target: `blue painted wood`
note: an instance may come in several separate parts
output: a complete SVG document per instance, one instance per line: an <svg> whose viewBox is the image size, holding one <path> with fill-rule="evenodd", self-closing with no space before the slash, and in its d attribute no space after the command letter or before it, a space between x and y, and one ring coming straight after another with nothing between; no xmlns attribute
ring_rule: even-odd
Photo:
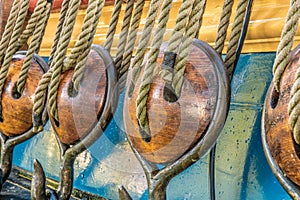
<svg viewBox="0 0 300 200"><path fill-rule="evenodd" d="M229 115L223 131L218 141L216 159L216 185L217 199L254 199L291 199L278 182L269 167L264 155L260 137L261 115L265 93L272 78L271 69L276 53L261 53L257 54L247 54L241 56L231 86L232 94ZM118 199L117 192L118 185L123 184L128 190L134 199L147 199L147 189L145 177L125 138L122 118L123 96L122 96L115 116L103 136L85 152L76 159L75 166L75 174L74 187L112 199ZM14 164L32 171L33 158L38 158L45 169L47 176L57 179L59 168L59 152L54 135L48 123L44 131L30 140L16 147L13 160ZM201 160L173 179L168 186L167 198L171 200L182 199L194 200L209 199L208 180L208 159L206 155Z"/></svg>

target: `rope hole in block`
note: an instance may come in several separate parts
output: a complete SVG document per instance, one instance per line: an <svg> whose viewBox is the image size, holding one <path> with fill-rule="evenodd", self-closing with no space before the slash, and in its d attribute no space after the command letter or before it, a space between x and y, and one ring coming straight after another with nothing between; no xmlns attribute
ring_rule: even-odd
<svg viewBox="0 0 300 200"><path fill-rule="evenodd" d="M74 85L74 84L71 80L69 83L68 89L68 93L69 97L73 98L77 96L79 92L75 90Z"/></svg>
<svg viewBox="0 0 300 200"><path fill-rule="evenodd" d="M21 98L22 95L19 91L18 93L17 86L17 82L16 82L13 87L11 93L13 98L16 99L16 100Z"/></svg>
<svg viewBox="0 0 300 200"><path fill-rule="evenodd" d="M279 99L279 92L274 89L276 88L273 88L272 91L271 96L270 105L272 109L275 109L278 103Z"/></svg>

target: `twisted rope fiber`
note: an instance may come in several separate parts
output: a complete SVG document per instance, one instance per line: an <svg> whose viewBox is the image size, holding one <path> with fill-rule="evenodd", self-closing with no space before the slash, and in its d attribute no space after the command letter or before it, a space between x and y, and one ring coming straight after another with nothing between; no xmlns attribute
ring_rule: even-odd
<svg viewBox="0 0 300 200"><path fill-rule="evenodd" d="M227 52L224 63L225 67L226 68L230 79L231 79L234 68L234 64L236 57L236 51L238 46L238 42L240 37L244 19L245 16L248 3L249 0L241 0L238 2L236 14L232 27L232 30L229 41Z"/></svg>
<svg viewBox="0 0 300 200"><path fill-rule="evenodd" d="M290 100L288 106L289 121L289 125L293 133L293 136L295 140L299 145L300 141L300 122L299 118L300 114L300 69L298 65L293 85L291 89L290 96ZM293 42L293 38L296 33L296 32L298 25L299 14L300 6L299 8L300 1L294 1L291 1L291 6L288 15L287 19L287 23L285 25L282 35L287 34L287 30L289 30L289 34L291 38L289 42L290 47L292 47ZM276 81L280 81L278 82L280 88L280 83L281 77L283 74L285 68L282 67L284 66L278 66L276 70L278 71L280 70L279 74ZM285 49L287 50L281 50L285 52L283 54L287 52L287 56L289 60L289 53L290 49ZM286 40L287 36L286 36L282 39ZM275 60L276 61L277 59L277 55ZM289 41L284 41L285 43ZM283 69L278 69L279 67ZM291 10L293 9L294 11ZM281 61L284 62L286 61Z"/></svg>
<svg viewBox="0 0 300 200"><path fill-rule="evenodd" d="M182 38L187 24L192 7L194 1L190 0L183 0L183 1L180 8L179 13L177 17L175 26L170 39L168 43L167 52L177 52L179 46L182 40L181 40Z"/></svg>
<svg viewBox="0 0 300 200"><path fill-rule="evenodd" d="M122 2L121 0L117 0L116 2L115 0L114 8L110 22L109 28L107 33L105 42L104 47L106 50L110 51L113 41L114 35L116 31L116 29L118 22L120 13L122 6Z"/></svg>
<svg viewBox="0 0 300 200"><path fill-rule="evenodd" d="M184 72L186 67L187 58L189 54L190 50L192 46L193 40L199 31L205 8L206 2L206 0L195 0L193 7L192 12L190 16L189 21L184 38L182 40L182 44L180 47L180 51L179 56L177 56L176 62L174 70L174 74L172 82L172 87L174 90L176 96L179 97L181 92L181 88L183 83Z"/></svg>
<svg viewBox="0 0 300 200"><path fill-rule="evenodd" d="M18 42L15 48L15 52L16 51L22 47L27 42L29 38L33 33L37 23L40 18L40 15L43 10L44 12L45 4L45 0L39 0L28 22L27 23L25 30L23 31L18 40Z"/></svg>
<svg viewBox="0 0 300 200"><path fill-rule="evenodd" d="M67 12L69 7L69 4L71 4L70 0L64 0L61 9L59 19L57 26L55 35L52 47L51 48L50 56L49 57L48 64L51 65L52 61L53 61L55 52L56 52L58 43L62 33L63 25L65 23L66 19Z"/></svg>
<svg viewBox="0 0 300 200"><path fill-rule="evenodd" d="M38 45L36 51L36 53L39 53L43 39L43 37L45 34L46 29L51 13L52 6L52 2L48 2L48 4L46 6L45 13L46 11L45 20L45 24L42 26L43 28L41 32L40 36L38 40Z"/></svg>
<svg viewBox="0 0 300 200"><path fill-rule="evenodd" d="M71 4L68 10L66 20L65 26L64 26L62 31L63 31L57 46L57 49L54 56L53 62L51 62L50 68L54 67L54 69L49 90L48 101L48 105L51 117L52 116L58 123L57 104L57 100L56 102L57 97L59 82L63 65L63 61L65 57L68 45L70 41L74 26L78 10L79 10L80 0L73 0L75 1L71 1Z"/></svg>
<svg viewBox="0 0 300 200"><path fill-rule="evenodd" d="M220 21L218 28L216 41L215 44L215 49L221 56L224 47L225 39L226 41L227 32L229 24L232 11L233 3L234 5L234 0L225 0L224 3L221 16Z"/></svg>
<svg viewBox="0 0 300 200"><path fill-rule="evenodd" d="M35 118L34 116L38 116L41 117L41 113L43 112L45 104L44 103L44 97L49 84L50 83L53 71L52 67L47 73L43 75L42 79L41 79L35 92L34 99L33 115L33 119ZM94 20L93 25L93 30L91 34L88 43L88 45L90 48L93 40L93 37L95 34L99 19L104 5L104 0L99 0L101 1L98 1L97 9ZM38 132L42 131L43 127L43 125L38 123L34 125L33 131ZM85 57L89 54L89 49L87 48L80 57ZM69 69L66 65L61 72L64 72L70 69L73 66L68 66L70 67ZM82 60L84 59L79 59Z"/></svg>
<svg viewBox="0 0 300 200"><path fill-rule="evenodd" d="M122 91L125 85L127 77L127 72L129 67L131 63L131 61L133 50L134 49L137 36L138 29L139 27L140 21L142 14L145 2L145 0L137 0L137 3L136 3L134 15L131 23L129 36L128 39L128 43L127 43L123 57L123 59L120 70L119 71L118 77L119 79L119 87L120 91Z"/></svg>
<svg viewBox="0 0 300 200"><path fill-rule="evenodd" d="M132 17L132 13L134 4L134 0L129 0L127 2L125 14L123 20L123 22L120 35L120 39L118 45L116 56L114 63L118 73L118 75L121 68L123 58L124 50L125 52L125 47L127 43L128 33L130 25L130 21Z"/></svg>
<svg viewBox="0 0 300 200"><path fill-rule="evenodd" d="M21 71L16 84L18 93L21 94L23 92L27 77L30 66L34 53L39 49L40 43L40 38L42 37L43 33L44 30L47 23L47 17L49 12L50 12L52 4L51 3L47 3L46 6L45 11L41 13L40 17L34 31L32 39L27 52L26 55Z"/></svg>
<svg viewBox="0 0 300 200"><path fill-rule="evenodd" d="M12 34L15 22L17 18L18 14L18 12L20 4L20 0L14 0L13 5L12 5L8 20L3 33L0 43L0 63L1 65L3 60L4 54L4 53L6 50Z"/></svg>
<svg viewBox="0 0 300 200"><path fill-rule="evenodd" d="M92 25L94 21L95 11L97 8L97 3L95 0L91 0L90 5L87 10L86 13L87 13L85 16L84 21L79 37L71 51L70 56L69 56L64 64L64 66L72 66L77 62L79 57L82 52L87 46L87 42L89 38L90 33L94 30L92 30Z"/></svg>
<svg viewBox="0 0 300 200"><path fill-rule="evenodd" d="M93 42L94 36L96 32L100 16L101 16L102 10L104 6L104 0L99 0L98 3L96 13L94 19L92 31L89 38L87 46L90 48ZM78 59L80 61L87 56L90 50L89 48L86 48L82 54L81 53ZM74 66L68 66L71 68L67 68L69 67L65 65L64 64L62 72L64 72L63 73L73 67Z"/></svg>
<svg viewBox="0 0 300 200"><path fill-rule="evenodd" d="M98 23L102 10L102 9L104 5L104 1L102 0L100 1L94 0L94 3L96 6L93 12L91 10L90 12L94 14L95 17L92 19L94 20L87 24L90 24L90 34L86 36L85 41L86 47L82 52L80 56L79 54L79 59L76 61L78 62L76 66L75 67L74 73L72 79L73 86L76 92L78 92L79 91L80 83L83 77L83 75L85 63L87 59L88 54L90 51L93 39L96 31L96 27ZM84 32L83 30L82 34Z"/></svg>
<svg viewBox="0 0 300 200"><path fill-rule="evenodd" d="M166 26L169 19L169 16L172 5L172 0L164 0L162 6L158 21L157 27L152 41L150 50L148 58L148 60L145 66L139 91L137 98L137 109L136 113L139 124L143 130L144 130L147 135L148 139L151 135L150 134L149 123L147 115L147 108L146 106L151 83L153 78L153 72L156 65L156 61L160 51L160 47L163 41L163 37L166 30Z"/></svg>
<svg viewBox="0 0 300 200"><path fill-rule="evenodd" d="M140 39L139 44L137 48L136 54L133 61L132 68L132 74L129 91L130 93L132 92L136 82L140 73L141 67L147 47L148 44L150 39L151 34L150 34L153 29L155 21L159 8L160 2L162 1L158 0L152 0L150 6L146 19L146 22L143 29L141 38Z"/></svg>
<svg viewBox="0 0 300 200"><path fill-rule="evenodd" d="M199 26L198 31L197 30L194 38L198 38L200 33L200 30L202 26L203 17L206 6L206 1L204 1L200 11L198 12L200 12L199 15L201 16L199 20L198 25ZM193 6L195 7L194 4Z"/></svg>
<svg viewBox="0 0 300 200"><path fill-rule="evenodd" d="M280 86L281 78L283 74L285 68L289 61L289 54L293 44L293 39L298 27L298 20L300 16L300 8L299 1L296 2L298 3L293 3L293 4L289 9L286 21L281 35L281 39L277 49L276 57L274 62L273 69L273 81L276 92L280 92Z"/></svg>

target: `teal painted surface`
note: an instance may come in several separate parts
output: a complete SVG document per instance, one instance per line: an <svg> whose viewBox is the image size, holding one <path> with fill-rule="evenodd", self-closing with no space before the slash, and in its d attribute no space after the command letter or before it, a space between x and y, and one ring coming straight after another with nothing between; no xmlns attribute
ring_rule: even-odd
<svg viewBox="0 0 300 200"><path fill-rule="evenodd" d="M291 199L278 182L272 173L263 153L260 133L261 115L265 93L272 76L271 71L273 61L275 57L274 53L241 55L231 87L232 92L229 115L223 131L217 143L216 166L216 185L217 199L256 199ZM128 190L134 199L147 199L147 187L145 177L141 167L132 152L126 140L123 129L122 116L122 108L123 96L122 96L115 116L103 136L85 152L78 156L75 163L75 187L103 196L109 199L118 199L117 192L118 185L124 185ZM30 140L16 147L13 163L21 167L32 171L33 158L40 160L46 172L47 176L58 179L59 163L59 152L54 135L48 123L44 131ZM190 200L209 199L208 170L208 156L205 156L196 163L171 181L168 187L167 196L169 200L186 199Z"/></svg>

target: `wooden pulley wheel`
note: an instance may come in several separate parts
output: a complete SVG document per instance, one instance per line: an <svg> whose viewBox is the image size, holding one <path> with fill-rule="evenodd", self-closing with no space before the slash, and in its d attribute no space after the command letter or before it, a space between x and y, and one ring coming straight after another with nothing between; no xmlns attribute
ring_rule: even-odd
<svg viewBox="0 0 300 200"><path fill-rule="evenodd" d="M141 79L141 75L134 89L132 96L128 96L128 90L126 93L123 115L126 132L132 145L143 158L150 162L158 164L168 164L175 161L201 142L203 147L199 152L199 156L203 155L214 143L224 124L227 113L229 97L229 87L227 76L224 69L222 60L212 47L203 42L198 40L194 40L187 61L181 94L177 101L171 102L165 99L164 92L165 82L160 75L162 61L167 44L163 44L157 61L157 65L151 86L147 103L147 113L151 135L151 141L145 141L142 136L136 114L136 101L139 89Z"/></svg>
<svg viewBox="0 0 300 200"><path fill-rule="evenodd" d="M74 144L81 139L88 135L99 121L100 116L110 116L105 112L113 112L107 107L111 106L110 102L114 100L111 93L115 90L116 80L116 73L113 64L113 60L107 51L103 48L99 46L93 45L84 67L83 76L80 84L80 88L78 93L74 95L71 88L71 82L74 71L73 69L69 70L62 75L60 81L57 98L57 105L59 124L51 117L50 118L51 123L58 137L62 143L69 145ZM109 119L101 119L104 120L109 121Z"/></svg>
<svg viewBox="0 0 300 200"><path fill-rule="evenodd" d="M300 50L300 46L297 46L291 53L290 61L284 72L281 82L280 91L280 96L274 95L274 86L271 84L267 93L265 101L262 122L262 137L264 150L268 161L273 171L276 176L286 189L294 195L293 191L298 190L298 195L300 195L299 186L300 188L300 146L294 141L292 132L289 125L288 105L290 100L290 93L294 82L296 71L299 66Z"/></svg>
<svg viewBox="0 0 300 200"><path fill-rule="evenodd" d="M48 69L48 66L42 58L35 54L32 60L26 81L25 87L23 92L20 96L16 90L16 83L20 74L21 69L27 52L19 52L14 55L10 64L2 96L2 114L3 118L0 122L0 130L4 135L9 136L15 136L20 135L26 132L32 128L32 114L34 94L39 82L43 75Z"/></svg>

